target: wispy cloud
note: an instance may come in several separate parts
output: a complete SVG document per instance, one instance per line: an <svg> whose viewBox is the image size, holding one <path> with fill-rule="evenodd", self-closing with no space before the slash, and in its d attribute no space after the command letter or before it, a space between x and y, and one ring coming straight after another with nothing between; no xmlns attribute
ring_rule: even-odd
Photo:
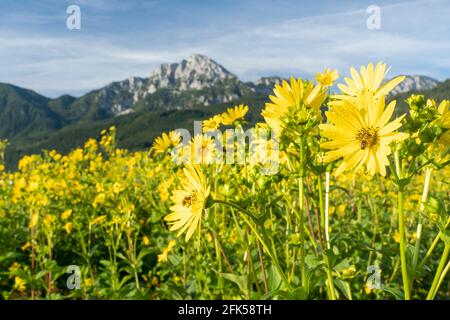
<svg viewBox="0 0 450 320"><path fill-rule="evenodd" d="M193 7L191 11L185 10L195 5L177 1L132 2L101 0L93 1L79 0L74 2L82 6L82 13L87 21L81 32L72 32L65 29L63 24L65 13L49 5L31 10L20 18L20 13L10 10L6 24L0 33L0 81L17 84L53 96L65 93L80 94L128 76L147 76L159 63L178 61L194 52L208 55L245 80L252 80L262 75L301 76L309 77L326 67L339 68L343 75L350 66L382 59L393 66L392 73L422 73L441 79L450 77L450 63L446 54L450 49L450 27L446 19L450 14L450 4L444 0L401 2L382 5L382 29L373 31L366 29L366 5L352 5L341 11L335 2L325 2L327 6L316 13L310 7L310 13L297 18L292 9L299 2L283 0L286 9L273 10L273 16L257 19L250 14L264 10L270 12L274 2L264 1L246 2L247 8L240 9L234 1L218 2L223 7L209 10ZM33 20L31 24L23 22L26 15ZM45 25L41 28L29 27L32 23ZM16 24L11 23L15 18Z"/></svg>

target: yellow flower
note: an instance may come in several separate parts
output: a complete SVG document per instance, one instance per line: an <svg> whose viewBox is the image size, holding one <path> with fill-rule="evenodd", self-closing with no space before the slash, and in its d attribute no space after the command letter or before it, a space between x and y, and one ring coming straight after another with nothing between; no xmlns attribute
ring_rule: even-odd
<svg viewBox="0 0 450 320"><path fill-rule="evenodd" d="M36 155L32 155L30 156L26 156L21 159L18 164L18 168L23 171L34 162L35 162L39 159L38 158Z"/></svg>
<svg viewBox="0 0 450 320"><path fill-rule="evenodd" d="M49 154L49 155L54 161L58 161L60 160L62 156L59 154L58 154L56 150L52 150Z"/></svg>
<svg viewBox="0 0 450 320"><path fill-rule="evenodd" d="M157 190L162 201L166 201L168 200L170 196L169 189L171 186L173 182L174 178L172 176L164 180L158 185Z"/></svg>
<svg viewBox="0 0 450 320"><path fill-rule="evenodd" d="M86 149L88 149L93 148L91 149L96 150L98 149L98 145L96 140L91 138L92 139L90 139L85 143L84 148ZM105 132L106 134L106 131Z"/></svg>
<svg viewBox="0 0 450 320"><path fill-rule="evenodd" d="M327 152L324 161L330 162L342 157L343 161L334 174L338 175L347 169L354 169L355 171L365 164L369 173L373 175L377 172L384 176L386 173L386 167L389 163L387 156L391 153L390 143L397 140L405 139L407 135L403 133L393 132L401 126L401 121L404 116L398 118L391 122L389 121L394 111L395 105L395 101L392 102L385 108L384 96L377 100L371 94L361 95L358 102L359 107L347 102L342 106L334 108L325 114L331 123L319 125L321 132L324 137L331 139L330 141L322 143L320 147L333 150Z"/></svg>
<svg viewBox="0 0 450 320"><path fill-rule="evenodd" d="M196 135L187 146L179 149L176 157L178 163L195 164L211 164L214 159L216 147L214 140L210 137L206 135Z"/></svg>
<svg viewBox="0 0 450 320"><path fill-rule="evenodd" d="M68 219L71 215L72 214L72 210L70 209L68 210L67 210L62 213L61 214L61 218L63 221Z"/></svg>
<svg viewBox="0 0 450 320"><path fill-rule="evenodd" d="M73 223L71 222L69 222L65 224L63 228L64 228L64 230L68 233L66 234L70 234L72 232L73 228Z"/></svg>
<svg viewBox="0 0 450 320"><path fill-rule="evenodd" d="M338 88L342 91L343 95L336 95L332 97L339 100L331 102L332 105L341 104L342 100L347 101L357 101L358 94L362 93L366 94L369 93L377 99L387 95L392 90L406 78L403 76L399 76L387 82L383 85L382 85L386 72L386 64L380 62L374 67L371 62L367 67L363 66L360 67L360 72L358 73L354 67L350 68L351 78L345 78L346 85L342 84L338 84Z"/></svg>
<svg viewBox="0 0 450 320"><path fill-rule="evenodd" d="M168 260L168 254L172 251L176 244L176 240L170 240L167 247L164 249L162 253L158 255L158 262L167 262Z"/></svg>
<svg viewBox="0 0 450 320"><path fill-rule="evenodd" d="M134 204L130 203L126 203L124 204L120 204L118 208L120 210L118 211L127 215L131 215L135 210L135 208Z"/></svg>
<svg viewBox="0 0 450 320"><path fill-rule="evenodd" d="M234 107L235 108L230 108L220 116L222 121L222 124L227 125L232 125L237 121L243 120L248 111L248 106L243 104L239 105Z"/></svg>
<svg viewBox="0 0 450 320"><path fill-rule="evenodd" d="M282 85L275 85L274 92L275 96L271 95L270 98L271 102L265 104L265 107L261 114L264 118L267 124L273 129L278 131L282 129L282 122L284 118L288 113L293 112L306 113L306 109L311 109L318 114L320 114L320 107L326 98L326 93L320 85L316 86L311 82L307 83L300 79L291 78L290 83L284 80L283 80Z"/></svg>
<svg viewBox="0 0 450 320"><path fill-rule="evenodd" d="M112 189L112 190L114 194L118 194L122 192L124 189L120 183L117 182L113 184Z"/></svg>
<svg viewBox="0 0 450 320"><path fill-rule="evenodd" d="M443 100L440 104L438 108L438 111L440 115L440 120L442 127L446 129L446 133L445 131L440 137L438 141L443 144L448 146L449 144L450 146L450 111L449 107L450 105L450 101L448 100Z"/></svg>
<svg viewBox="0 0 450 320"><path fill-rule="evenodd" d="M111 222L114 224L122 224L120 223L124 222L125 219L118 215L114 215L112 218Z"/></svg>
<svg viewBox="0 0 450 320"><path fill-rule="evenodd" d="M143 236L142 243L143 241L144 246L146 246L150 245L150 240L147 236Z"/></svg>
<svg viewBox="0 0 450 320"><path fill-rule="evenodd" d="M396 243L400 243L400 233L397 231L396 231L393 236L393 238Z"/></svg>
<svg viewBox="0 0 450 320"><path fill-rule="evenodd" d="M342 276L345 277L349 277L353 276L356 272L356 267L353 265L341 271L342 272Z"/></svg>
<svg viewBox="0 0 450 320"><path fill-rule="evenodd" d="M88 288L93 286L94 284L94 279L90 278L85 278L84 281L83 280L85 286L88 287Z"/></svg>
<svg viewBox="0 0 450 320"><path fill-rule="evenodd" d="M330 70L332 69L326 68L323 73L317 73L316 75L316 79L318 83L324 87L332 86L333 84L339 77L338 71L336 69L332 71Z"/></svg>
<svg viewBox="0 0 450 320"><path fill-rule="evenodd" d="M251 148L252 150L251 154L248 160L250 165L252 166L260 164L269 166L270 165L275 165L284 161L283 155L279 150L279 142L275 139L268 139L264 136L262 136L256 131L256 138L252 142Z"/></svg>
<svg viewBox="0 0 450 320"><path fill-rule="evenodd" d="M203 132L208 132L216 130L220 127L220 125L222 122L222 115L216 115L211 118L203 121Z"/></svg>
<svg viewBox="0 0 450 320"><path fill-rule="evenodd" d="M30 220L29 227L31 229L37 226L39 219L39 212L35 211L32 215Z"/></svg>
<svg viewBox="0 0 450 320"><path fill-rule="evenodd" d="M28 249L30 246L31 248L31 244L29 241L25 243L21 248L22 251L24 251Z"/></svg>
<svg viewBox="0 0 450 320"><path fill-rule="evenodd" d="M19 277L17 275L14 280L14 289L18 290L20 292L24 292L26 289L26 285L25 287L26 281Z"/></svg>
<svg viewBox="0 0 450 320"><path fill-rule="evenodd" d="M168 247L167 247L169 251L173 251L171 250L175 247L176 243L176 240L170 240L168 244Z"/></svg>
<svg viewBox="0 0 450 320"><path fill-rule="evenodd" d="M106 220L106 216L104 215L100 216L99 216L93 219L90 224L93 226L93 225L100 224Z"/></svg>
<svg viewBox="0 0 450 320"><path fill-rule="evenodd" d="M159 254L157 258L158 262L167 262L168 260L168 256L169 252L166 250L162 250L164 251L160 254Z"/></svg>
<svg viewBox="0 0 450 320"><path fill-rule="evenodd" d="M200 224L203 211L210 194L210 188L207 182L206 178L199 165L186 165L182 172L180 179L181 188L174 191L171 197L174 204L171 208L172 213L166 216L165 220L170 224L170 231L179 230L177 236L179 236L186 231L186 241L190 239L196 229Z"/></svg>
<svg viewBox="0 0 450 320"><path fill-rule="evenodd" d="M181 135L175 132L176 131L172 131L168 133L169 134L164 133L159 137L156 138L151 149L155 154L159 154L171 149L179 144L181 140Z"/></svg>
<svg viewBox="0 0 450 320"><path fill-rule="evenodd" d="M30 181L28 185L27 190L29 192L36 191L39 187L39 182L35 180L34 181Z"/></svg>
<svg viewBox="0 0 450 320"><path fill-rule="evenodd" d="M160 283L158 277L154 276L153 275L151 282L152 286L159 286Z"/></svg>
<svg viewBox="0 0 450 320"><path fill-rule="evenodd" d="M18 270L21 266L18 262L14 262L9 268L10 269L8 269L10 273L13 273Z"/></svg>
<svg viewBox="0 0 450 320"><path fill-rule="evenodd" d="M338 206L338 216L343 217L345 215L346 205L347 204L342 204Z"/></svg>
<svg viewBox="0 0 450 320"><path fill-rule="evenodd" d="M94 200L93 205L94 208L98 206L99 204L103 204L106 200L106 195L103 193L101 193L97 195Z"/></svg>
<svg viewBox="0 0 450 320"><path fill-rule="evenodd" d="M45 216L43 220L44 224L46 228L51 229L53 225L56 220L56 217L53 215L51 214L49 214Z"/></svg>
<svg viewBox="0 0 450 320"><path fill-rule="evenodd" d="M175 284L179 284L181 281L182 280L179 276L175 275L173 276L173 280Z"/></svg>
<svg viewBox="0 0 450 320"><path fill-rule="evenodd" d="M36 200L36 205L44 207L48 204L48 198L44 195L42 195L38 194L37 196L36 194L35 202Z"/></svg>

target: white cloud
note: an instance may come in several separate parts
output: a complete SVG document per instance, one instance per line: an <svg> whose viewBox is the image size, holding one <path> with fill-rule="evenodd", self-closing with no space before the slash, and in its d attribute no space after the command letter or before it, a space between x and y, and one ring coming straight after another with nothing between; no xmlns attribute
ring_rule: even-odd
<svg viewBox="0 0 450 320"><path fill-rule="evenodd" d="M26 31L4 30L0 32L0 81L17 84L52 96L64 93L80 94L103 86L112 81L121 80L130 76L148 76L158 63L179 61L192 53L202 53L208 55L245 80L252 80L259 76L279 74L283 76L294 75L310 76L326 67L338 68L344 76L350 66L362 64L372 61L382 60L392 65L392 73L422 73L441 78L450 76L449 60L444 54L450 50L449 27L445 15L450 12L450 5L441 0L427 2L419 1L382 6L382 30L372 32L366 28L367 12L363 9L312 16L282 22L267 24L263 18L258 25L243 25L233 31L212 33L201 30L180 30L178 43L169 37L157 43L148 42L136 35L128 37L127 31L120 35L115 34L102 38L89 33L69 33L56 37L35 35ZM433 24L423 24L424 18ZM440 30L434 35L433 30Z"/></svg>

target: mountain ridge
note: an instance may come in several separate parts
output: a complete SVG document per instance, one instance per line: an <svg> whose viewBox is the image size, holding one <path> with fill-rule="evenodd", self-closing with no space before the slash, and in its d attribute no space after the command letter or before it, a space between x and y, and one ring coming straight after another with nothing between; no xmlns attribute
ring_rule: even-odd
<svg viewBox="0 0 450 320"><path fill-rule="evenodd" d="M56 98L48 98L32 90L22 88L9 84L0 84L0 139L7 139L11 142L7 152L7 160L12 163L25 154L38 152L42 149L50 149L55 148L66 151L83 143L83 139L98 135L99 131L110 125L115 125L124 129L124 134L119 142L120 146L135 149L148 147L153 138L161 132L181 127L190 127L193 120L199 120L225 110L230 104L245 103L251 105L251 116L254 121L261 120L260 111L276 83L280 83L283 79L277 76L262 77L254 81L244 82L220 64L204 55L195 54L177 63L169 63L161 64L150 73L148 77L132 77L119 81L112 82L103 87L93 90L78 98L70 95L62 95ZM403 85L397 86L394 90L397 95L415 91L431 90L440 86L440 82L432 78L424 76L407 76ZM171 122L164 125L163 121Z"/></svg>

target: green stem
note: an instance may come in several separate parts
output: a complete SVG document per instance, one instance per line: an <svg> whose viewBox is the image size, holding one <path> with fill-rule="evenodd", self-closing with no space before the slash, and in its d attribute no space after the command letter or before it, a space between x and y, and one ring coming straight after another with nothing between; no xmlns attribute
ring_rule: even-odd
<svg viewBox="0 0 450 320"><path fill-rule="evenodd" d="M259 219L253 215L253 214L248 211L244 209L238 205L231 202L223 201L225 200L214 199L213 201L216 203L218 203L230 206L247 215L253 219L256 223L260 224L259 221Z"/></svg>
<svg viewBox="0 0 450 320"><path fill-rule="evenodd" d="M264 265L264 261L262 251L262 246L260 241L257 241L258 247L258 254L260 261L260 267L262 275L264 288L264 293L266 294L269 292L267 278L266 271Z"/></svg>
<svg viewBox="0 0 450 320"><path fill-rule="evenodd" d="M406 300L410 300L410 286L408 274L406 255L406 246L405 227L404 223L403 200L403 186L398 186L398 203L397 203L400 240L400 254L402 275L404 295ZM395 163L397 175L400 179L402 178L401 163L398 150L395 153Z"/></svg>
<svg viewBox="0 0 450 320"><path fill-rule="evenodd" d="M299 185L299 223L300 227L299 231L300 239L300 260L301 280L302 286L304 286L306 281L305 262L305 241L304 218L304 189L303 176L300 176L298 181Z"/></svg>
<svg viewBox="0 0 450 320"><path fill-rule="evenodd" d="M392 282L394 279L397 273L400 261L401 260L397 258L395 263L394 266L393 271L390 277L389 278L389 282Z"/></svg>
<svg viewBox="0 0 450 320"><path fill-rule="evenodd" d="M442 233L439 230L439 232L434 239L424 258L420 263L417 269L419 269L418 270L422 268L431 256L436 246L440 239ZM450 217L447 221L447 225L446 223L444 230L445 229L449 226L450 222Z"/></svg>
<svg viewBox="0 0 450 320"><path fill-rule="evenodd" d="M258 231L253 224L249 221L245 215L244 215L242 216L244 220L250 228L268 254L282 279L289 291L292 291L292 288L279 263L278 259L276 255L270 248L268 244L267 234L262 226L261 231L261 235Z"/></svg>
<svg viewBox="0 0 450 320"><path fill-rule="evenodd" d="M321 244L322 249L323 247L322 230L322 226L324 226L325 220L324 204L323 195L323 191L321 174L318 174L317 177L318 192L319 198L319 204L320 220L318 219L317 218L319 227L318 225L319 236Z"/></svg>
<svg viewBox="0 0 450 320"><path fill-rule="evenodd" d="M445 277L449 271L450 269L450 261L449 261L446 266L442 272L437 285L436 289L436 293L437 293Z"/></svg>
<svg viewBox="0 0 450 320"><path fill-rule="evenodd" d="M372 223L373 227L371 244L371 248L374 248L377 234L377 229L378 219L377 212L374 207L370 196L368 196L367 199L369 207L371 212L372 218ZM367 266L368 266L372 265L372 261L374 250L370 250L369 256L368 258L368 262Z"/></svg>
<svg viewBox="0 0 450 320"><path fill-rule="evenodd" d="M439 288L438 284L439 284L441 278L441 274L442 274L448 258L450 251L450 245L446 244L439 264L431 287L429 291L426 299L429 300L433 300Z"/></svg>
<svg viewBox="0 0 450 320"><path fill-rule="evenodd" d="M330 249L330 245L329 228L329 199L330 179L330 173L328 170L326 173L325 198L325 227L324 225L325 231L325 236L326 240L327 248Z"/></svg>
<svg viewBox="0 0 450 320"><path fill-rule="evenodd" d="M305 286L306 282L305 256L305 242L304 219L304 205L305 201L304 196L304 187L305 165L305 142L303 136L300 139L300 176L298 180L299 194L299 224L300 228L299 232L300 240L300 262L301 282L302 286Z"/></svg>
<svg viewBox="0 0 450 320"><path fill-rule="evenodd" d="M223 272L222 267L222 259L220 250L219 245L219 241L216 234L215 234L214 239L216 261L219 273L220 274ZM223 277L219 276L218 279L218 288L221 295L222 298L224 293L223 290ZM217 206L214 206L214 225L217 226L219 225L219 217L218 213ZM214 184L214 194L217 194L218 184L218 179L215 179ZM216 173L215 171L216 176L219 176L219 172L218 165L216 165L215 168Z"/></svg>
<svg viewBox="0 0 450 320"><path fill-rule="evenodd" d="M336 300L335 289L332 275L330 262L327 254L325 254L326 265L327 283L329 299L332 300Z"/></svg>
<svg viewBox="0 0 450 320"><path fill-rule="evenodd" d="M405 228L404 224L403 203L403 192L399 190L398 195L398 215L399 223L400 245L401 266L404 289L405 300L410 300L410 289L408 275L406 256L406 249Z"/></svg>
<svg viewBox="0 0 450 320"><path fill-rule="evenodd" d="M426 171L424 185L423 190L419 212L417 228L416 233L416 240L414 253L413 258L413 267L415 271L418 263L418 260L420 252L420 248L422 233L422 216L421 216L424 210L428 194L430 183L431 178L432 168L427 168Z"/></svg>
<svg viewBox="0 0 450 320"><path fill-rule="evenodd" d="M330 239L329 232L329 203L330 181L330 173L328 170L325 174L325 206L324 211L325 219L325 236L327 248L328 250L331 249ZM336 300L334 284L332 276L332 267L329 262L327 254L325 254L326 264L327 281L329 296L331 300Z"/></svg>

